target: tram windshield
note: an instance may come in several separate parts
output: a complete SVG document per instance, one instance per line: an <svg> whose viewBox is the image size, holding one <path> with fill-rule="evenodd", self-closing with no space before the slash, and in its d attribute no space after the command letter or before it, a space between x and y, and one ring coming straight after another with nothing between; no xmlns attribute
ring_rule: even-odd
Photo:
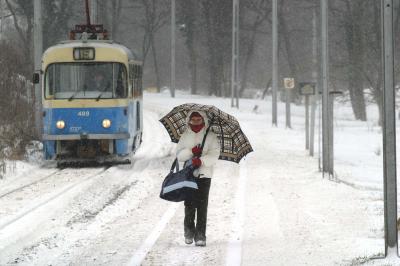
<svg viewBox="0 0 400 266"><path fill-rule="evenodd" d="M45 83L45 95L46 99L67 99L71 100L76 99L96 99L127 98L127 78L126 69L124 65L120 63L81 63L55 63L50 65L46 70Z"/></svg>

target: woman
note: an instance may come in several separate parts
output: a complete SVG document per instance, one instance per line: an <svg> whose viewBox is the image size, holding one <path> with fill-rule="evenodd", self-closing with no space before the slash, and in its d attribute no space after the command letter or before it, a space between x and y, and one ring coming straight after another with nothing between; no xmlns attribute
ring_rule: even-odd
<svg viewBox="0 0 400 266"><path fill-rule="evenodd" d="M185 166L193 165L195 169L194 174L199 188L196 192L192 200L185 200L184 236L186 244L192 244L194 239L196 246L206 246L206 230L207 216L208 198L214 166L218 159L220 152L220 146L218 140L217 135L210 130L206 137L203 148L200 147L208 127L208 120L206 115L201 111L193 111L188 114L188 118L186 122L188 126L186 130L182 135L177 146L177 157L179 162L185 162ZM197 211L197 221L195 225L195 217Z"/></svg>

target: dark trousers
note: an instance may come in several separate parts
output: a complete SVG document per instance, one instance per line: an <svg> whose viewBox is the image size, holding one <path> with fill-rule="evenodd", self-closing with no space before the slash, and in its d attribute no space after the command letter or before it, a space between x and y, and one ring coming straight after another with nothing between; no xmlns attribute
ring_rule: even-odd
<svg viewBox="0 0 400 266"><path fill-rule="evenodd" d="M200 240L206 240L207 209L208 207L208 199L211 182L211 178L197 178L196 181L198 185L198 189L195 193L192 200L187 200L184 202L185 208L184 231L185 238L194 238L195 241ZM196 209L197 211L197 221L195 226L195 221Z"/></svg>

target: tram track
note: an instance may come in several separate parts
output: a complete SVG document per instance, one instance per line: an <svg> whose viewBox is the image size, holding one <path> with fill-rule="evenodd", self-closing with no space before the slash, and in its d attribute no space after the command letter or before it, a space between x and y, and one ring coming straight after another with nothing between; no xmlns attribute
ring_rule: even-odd
<svg viewBox="0 0 400 266"><path fill-rule="evenodd" d="M2 194L0 194L0 199L1 199L12 194L16 192L18 192L24 189L37 184L50 178L64 170L65 169L59 169L49 174L42 178L29 183L16 188L10 190Z"/></svg>
<svg viewBox="0 0 400 266"><path fill-rule="evenodd" d="M78 181L66 186L61 189L56 193L46 198L31 206L27 209L20 212L14 215L9 219L3 222L0 221L0 232L2 231L11 225L17 222L32 213L56 200L62 196L66 195L70 191L79 186L89 181L107 171L111 166L107 166L102 169L92 174L90 174L86 177ZM19 191L23 188L21 187L14 190L15 191L10 191L2 195L4 197L14 192ZM63 169L47 176L46 178L49 178L55 174L60 172L65 169ZM33 183L37 183L41 181L37 179L37 182L31 182ZM33 184L28 184L24 187L27 187ZM43 181L45 178L40 179Z"/></svg>

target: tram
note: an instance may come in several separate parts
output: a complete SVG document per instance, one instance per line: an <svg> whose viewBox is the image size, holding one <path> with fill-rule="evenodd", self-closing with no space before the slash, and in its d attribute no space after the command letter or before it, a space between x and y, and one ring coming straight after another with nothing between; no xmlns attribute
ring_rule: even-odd
<svg viewBox="0 0 400 266"><path fill-rule="evenodd" d="M35 79L41 78L43 114L43 135L44 153L45 159L61 162L94 160L99 161L124 162L129 163L131 155L138 149L142 141L143 119L142 62L126 47L107 39L107 31L103 29L101 25L90 25L90 17L87 25L76 25L74 30L70 31L70 40L62 42L47 49L42 56L42 63L41 76Z"/></svg>

